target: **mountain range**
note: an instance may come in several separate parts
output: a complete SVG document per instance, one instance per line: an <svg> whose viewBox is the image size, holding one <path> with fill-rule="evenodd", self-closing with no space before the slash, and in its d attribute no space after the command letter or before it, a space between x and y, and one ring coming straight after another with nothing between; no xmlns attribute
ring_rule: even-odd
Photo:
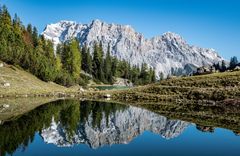
<svg viewBox="0 0 240 156"><path fill-rule="evenodd" d="M191 73L197 69L197 67L212 65L214 63L222 61L223 59L214 49L210 49L198 47L193 45L189 45L180 35L171 32L167 32L162 35L157 36L149 39L144 37L144 35L135 31L131 26L127 25L113 24L109 24L99 20L94 20L88 24L81 24L76 22L70 21L61 21L57 23L47 25L45 29L42 33L46 39L53 41L55 47L60 43L66 42L73 38L77 38L80 44L89 46L92 53L93 49L94 42L102 42L103 48L106 53L108 45L110 45L111 56L115 56L119 59L123 59L129 62L133 65L137 65L141 66L142 63L147 63L149 66L154 68L158 77L161 72L166 76L171 75L187 75Z"/></svg>

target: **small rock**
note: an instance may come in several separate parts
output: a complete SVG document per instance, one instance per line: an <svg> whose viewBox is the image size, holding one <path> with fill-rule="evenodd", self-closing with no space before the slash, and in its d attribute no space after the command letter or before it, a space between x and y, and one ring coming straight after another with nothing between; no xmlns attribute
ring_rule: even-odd
<svg viewBox="0 0 240 156"><path fill-rule="evenodd" d="M3 107L4 108L8 108L11 107L7 104L3 104L2 108Z"/></svg>
<svg viewBox="0 0 240 156"><path fill-rule="evenodd" d="M4 64L2 63L0 63L0 67L4 67Z"/></svg>
<svg viewBox="0 0 240 156"><path fill-rule="evenodd" d="M65 93L61 92L59 92L58 95L60 97L65 97L67 95Z"/></svg>
<svg viewBox="0 0 240 156"><path fill-rule="evenodd" d="M112 96L110 94L106 94L105 96L104 94L104 98L110 98Z"/></svg>
<svg viewBox="0 0 240 156"><path fill-rule="evenodd" d="M79 90L80 92L84 92L85 91L81 86Z"/></svg>
<svg viewBox="0 0 240 156"><path fill-rule="evenodd" d="M10 87L10 83L4 83L3 86L6 87Z"/></svg>

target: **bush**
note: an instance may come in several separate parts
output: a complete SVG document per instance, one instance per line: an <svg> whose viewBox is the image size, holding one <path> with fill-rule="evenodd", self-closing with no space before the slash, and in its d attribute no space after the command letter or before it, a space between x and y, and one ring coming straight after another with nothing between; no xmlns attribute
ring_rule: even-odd
<svg viewBox="0 0 240 156"><path fill-rule="evenodd" d="M198 91L199 90L192 90L188 93L187 98L189 99L200 100L204 99L208 99L209 97L209 95L207 93Z"/></svg>
<svg viewBox="0 0 240 156"><path fill-rule="evenodd" d="M211 98L211 100L220 101L226 99L227 97L226 93L223 91L216 90L212 93Z"/></svg>
<svg viewBox="0 0 240 156"><path fill-rule="evenodd" d="M65 72L61 72L63 73L58 73L57 77L56 78L55 82L61 85L67 86L67 87L71 86L75 84L75 82L71 75Z"/></svg>

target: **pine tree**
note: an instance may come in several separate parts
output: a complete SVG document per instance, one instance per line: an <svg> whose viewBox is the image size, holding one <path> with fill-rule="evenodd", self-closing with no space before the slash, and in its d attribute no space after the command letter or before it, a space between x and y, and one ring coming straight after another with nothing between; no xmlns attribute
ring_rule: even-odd
<svg viewBox="0 0 240 156"><path fill-rule="evenodd" d="M100 60L100 64L99 68L100 66L99 71L99 80L103 82L105 81L105 76L103 66L104 66L103 55L104 55L102 41L100 41L98 52L99 52Z"/></svg>
<svg viewBox="0 0 240 156"><path fill-rule="evenodd" d="M30 24L28 24L27 27L27 32L32 35L33 31L32 29L32 25Z"/></svg>
<svg viewBox="0 0 240 156"><path fill-rule="evenodd" d="M32 38L33 46L36 47L38 43L38 32L36 27L34 27L33 30L32 34Z"/></svg>
<svg viewBox="0 0 240 156"><path fill-rule="evenodd" d="M12 41L12 26L11 17L8 11L6 6L5 5L1 8L0 21L0 54L0 59L8 63L12 61L12 51L11 47L9 43L13 42Z"/></svg>
<svg viewBox="0 0 240 156"><path fill-rule="evenodd" d="M81 53L82 51L82 70L86 71L88 67L86 66L88 66L87 63L86 56L87 58L86 54L87 56L87 45L85 44L82 48Z"/></svg>
<svg viewBox="0 0 240 156"><path fill-rule="evenodd" d="M226 64L224 60L222 60L222 64L221 69L222 72L226 71L227 67L226 68Z"/></svg>
<svg viewBox="0 0 240 156"><path fill-rule="evenodd" d="M86 63L87 67L86 65L86 71L88 74L92 74L92 57L90 53L90 49L88 47L87 51L86 56L85 60L86 58Z"/></svg>
<svg viewBox="0 0 240 156"><path fill-rule="evenodd" d="M147 64L145 63L143 63L141 67L140 79L141 79L142 84L147 84L149 81L149 74L147 70L148 70Z"/></svg>
<svg viewBox="0 0 240 156"><path fill-rule="evenodd" d="M117 75L117 73L118 61L116 57L114 57L112 58L112 62L111 69L112 75L116 77Z"/></svg>
<svg viewBox="0 0 240 156"><path fill-rule="evenodd" d="M123 68L122 66L123 73L123 77L124 79L128 79L129 77L129 67L128 63L124 60L123 61Z"/></svg>
<svg viewBox="0 0 240 156"><path fill-rule="evenodd" d="M108 44L108 48L105 60L104 61L104 67L105 79L108 83L112 83L113 81L112 73L111 68L112 61L111 58L110 51L110 47Z"/></svg>
<svg viewBox="0 0 240 156"><path fill-rule="evenodd" d="M55 66L56 72L61 72L62 68L62 64L60 55L58 54L56 54L55 61Z"/></svg>
<svg viewBox="0 0 240 156"><path fill-rule="evenodd" d="M234 69L238 63L238 60L236 56L235 56L231 58L230 61L230 69Z"/></svg>
<svg viewBox="0 0 240 156"><path fill-rule="evenodd" d="M13 60L12 58L12 63L16 65L17 65L18 63L19 65L22 60L23 55L24 51L24 43L23 39L22 32L21 22L18 16L15 14L13 21L13 27L12 31L13 29L12 35L13 33L12 37L13 41L11 44L12 49L13 53L12 52L13 56L12 54Z"/></svg>
<svg viewBox="0 0 240 156"><path fill-rule="evenodd" d="M78 79L80 75L81 65L81 57L80 53L79 44L76 39L74 39L70 42L69 46L69 50L70 56L69 60L70 60L69 64L70 66L69 70L73 77L73 78Z"/></svg>
<svg viewBox="0 0 240 156"><path fill-rule="evenodd" d="M93 72L94 70L93 74L94 78L95 78L103 82L104 78L103 69L103 53L101 45L99 47L97 43L95 43L94 46L93 61Z"/></svg>
<svg viewBox="0 0 240 156"><path fill-rule="evenodd" d="M138 66L133 66L131 70L131 79L132 83L134 83L136 85L140 84L139 83L140 70Z"/></svg>
<svg viewBox="0 0 240 156"><path fill-rule="evenodd" d="M160 81L164 79L164 75L162 71L161 73L160 71L159 78Z"/></svg>
<svg viewBox="0 0 240 156"><path fill-rule="evenodd" d="M156 78L155 69L151 68L151 78L150 82L153 83L157 82L156 81Z"/></svg>

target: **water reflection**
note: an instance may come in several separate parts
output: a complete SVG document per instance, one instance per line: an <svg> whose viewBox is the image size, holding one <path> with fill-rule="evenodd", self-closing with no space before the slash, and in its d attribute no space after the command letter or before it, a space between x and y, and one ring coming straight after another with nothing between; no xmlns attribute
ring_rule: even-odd
<svg viewBox="0 0 240 156"><path fill-rule="evenodd" d="M140 134L145 131L150 131L154 133L158 134L167 139L170 139L176 137L183 132L184 129L188 126L187 122L176 120L168 120L167 118L151 112L140 108L129 106L120 105L112 104L104 104L93 102L82 102L80 106L74 105L66 109L61 112L59 117L54 116L51 121L50 126L43 129L41 135L46 143L52 143L60 147L65 146L71 146L75 144L88 144L92 148L97 148L101 146L107 145L118 144L125 144L129 143L132 139Z"/></svg>
<svg viewBox="0 0 240 156"><path fill-rule="evenodd" d="M34 110L12 121L6 122L0 126L0 149L1 155L12 154L18 149L20 148L24 151L34 140L35 133L39 133L45 143L53 144L59 147L67 147L79 144L86 144L91 148L95 149L106 145L119 144L127 144L146 130L159 135L166 139L171 139L180 135L189 125L189 123L181 120L172 120L151 111L141 108L125 105L90 101L60 100L41 106ZM196 124L196 128L201 131L206 132L214 132L214 127ZM236 130L235 135L239 134Z"/></svg>

